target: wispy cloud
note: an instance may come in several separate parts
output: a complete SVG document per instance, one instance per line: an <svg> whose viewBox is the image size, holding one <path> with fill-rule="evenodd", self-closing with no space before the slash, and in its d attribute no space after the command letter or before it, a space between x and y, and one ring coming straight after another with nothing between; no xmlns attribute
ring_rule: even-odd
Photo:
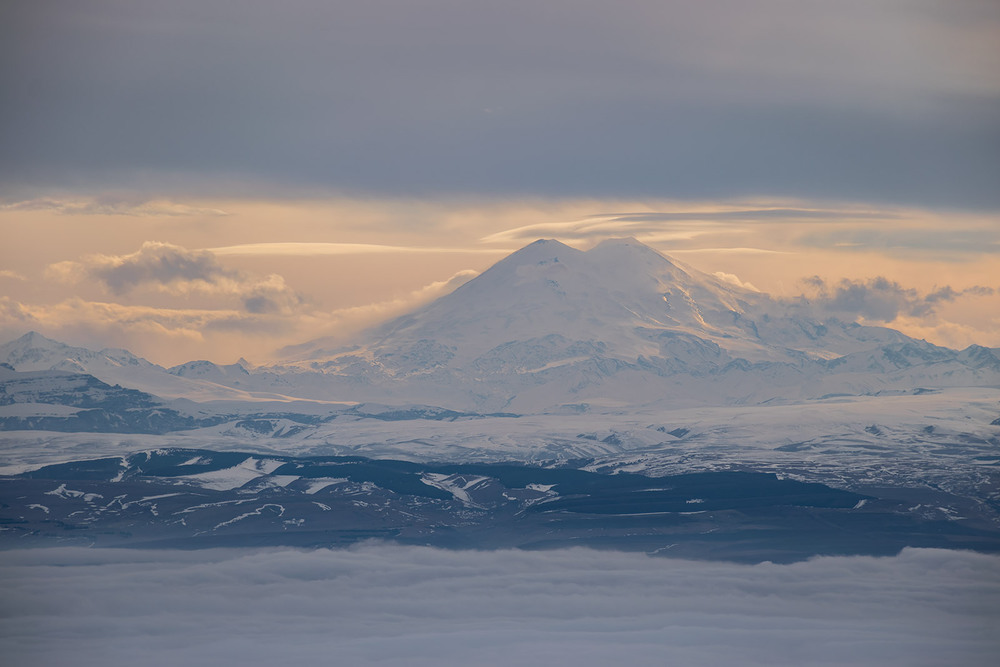
<svg viewBox="0 0 1000 667"><path fill-rule="evenodd" d="M261 322L252 314L233 309L192 309L156 307L84 300L79 298L73 298L54 304L35 305L22 303L7 297L0 297L0 316L6 329L18 323L45 331L64 332L76 330L109 334L124 332L131 334L141 333L201 339L203 331L210 326L228 322L248 327L248 331L253 332Z"/></svg>
<svg viewBox="0 0 1000 667"><path fill-rule="evenodd" d="M889 225L846 225L804 230L797 236L796 243L808 248L837 249L847 252L868 250L897 255L931 255L943 259L959 260L969 254L988 254L1000 252L1000 220L996 217L966 217L942 215L929 220L925 216L911 221L903 221Z"/></svg>
<svg viewBox="0 0 1000 667"><path fill-rule="evenodd" d="M18 272L11 270L0 270L0 278L15 280L20 281L26 281L27 277Z"/></svg>
<svg viewBox="0 0 1000 667"><path fill-rule="evenodd" d="M206 251L218 256L233 255L280 255L303 256L386 254L400 253L409 254L427 254L444 253L467 254L487 254L500 255L510 253L514 249L500 248L434 247L412 246L402 246L358 243L294 242L276 242L272 243L256 243L210 248Z"/></svg>
<svg viewBox="0 0 1000 667"><path fill-rule="evenodd" d="M597 240L611 236L634 236L647 243L694 240L709 236L744 234L768 224L813 225L854 222L871 223L878 221L899 220L901 212L890 210L880 210L862 206L826 208L816 206L783 204L749 201L732 203L710 202L687 204L676 204L668 210L653 210L634 212L599 213L568 221L535 223L494 233L483 238L485 242L525 241L550 236L569 241Z"/></svg>
<svg viewBox="0 0 1000 667"><path fill-rule="evenodd" d="M778 255L789 254L789 251L784 251L764 248L744 247L706 247L702 248L671 248L670 254L719 254L724 255L728 254L737 255Z"/></svg>
<svg viewBox="0 0 1000 667"><path fill-rule="evenodd" d="M135 201L106 198L83 200L68 200L49 197L10 202L0 202L0 211L50 211L67 215L111 215L141 217L159 217L226 216L230 214L219 208L193 206L164 200Z"/></svg>
<svg viewBox="0 0 1000 667"><path fill-rule="evenodd" d="M713 274L718 278L724 281L751 291L759 292L759 289L749 282L742 281L737 275L720 271Z"/></svg>
<svg viewBox="0 0 1000 667"><path fill-rule="evenodd" d="M304 343L300 340L278 351L278 356L285 358L293 357L303 350L313 351L325 345L335 346L348 341L349 337L365 329L405 314L453 291L479 274L473 270L464 270L456 273L446 280L433 282L396 298L363 305L337 309L321 315L314 315L312 325L313 339Z"/></svg>
<svg viewBox="0 0 1000 667"><path fill-rule="evenodd" d="M195 358L229 359L238 356L270 359L277 348L316 339L338 344L346 342L354 334L418 307L455 289L477 275L475 271L463 270L444 280L433 282L394 298L363 305L329 310L319 309L294 295L279 276L253 280L229 289L228 277L212 287L237 300L239 307L200 308L158 307L86 300L77 297L50 304L25 303L6 296L0 296L0 338L12 338L29 330L37 330L53 337L100 348L111 344L126 347L141 355L166 364L180 363Z"/></svg>

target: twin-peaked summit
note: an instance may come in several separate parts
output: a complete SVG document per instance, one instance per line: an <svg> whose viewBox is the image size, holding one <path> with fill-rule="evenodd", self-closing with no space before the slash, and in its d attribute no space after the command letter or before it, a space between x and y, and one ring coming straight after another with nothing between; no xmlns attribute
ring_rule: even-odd
<svg viewBox="0 0 1000 667"><path fill-rule="evenodd" d="M816 398L832 394L923 391L945 386L1000 386L1000 359L994 350L978 347L959 352L915 340L889 328L867 327L823 317L801 302L785 303L686 266L633 239L613 239L583 252L553 240L536 241L507 257L455 291L415 311L362 334L354 344L333 349L319 342L298 346L294 357L280 364L254 367L193 362L165 370L116 349L93 353L32 335L0 347L0 359L23 371L51 368L91 373L105 381L170 396L231 398L241 392L325 400L434 405L458 410L532 412L557 409L624 408L653 403L686 404L755 403Z"/></svg>
<svg viewBox="0 0 1000 667"><path fill-rule="evenodd" d="M454 348L460 357L478 356L502 344L554 336L600 344L607 354L633 360L656 353L656 332L668 331L695 336L714 342L739 340L752 346L753 333L742 320L743 314L765 300L761 295L729 284L670 259L632 238L608 240L585 252L553 240L539 240L506 257L478 277L423 308L371 331L363 344L377 348L402 348L424 339ZM772 353L762 348L756 356L770 359Z"/></svg>
<svg viewBox="0 0 1000 667"><path fill-rule="evenodd" d="M955 357L958 353L908 338L895 330L820 319L799 304L785 304L684 265L629 237L609 240L583 252L553 240L539 240L517 251L445 297L366 333L356 346L329 351L316 346L281 368L282 372L320 373L348 384L353 395L368 400L412 400L467 408L528 411L568 404L621 406L663 401L691 403L753 402L839 393L853 394L927 386L1000 381L978 375Z"/></svg>

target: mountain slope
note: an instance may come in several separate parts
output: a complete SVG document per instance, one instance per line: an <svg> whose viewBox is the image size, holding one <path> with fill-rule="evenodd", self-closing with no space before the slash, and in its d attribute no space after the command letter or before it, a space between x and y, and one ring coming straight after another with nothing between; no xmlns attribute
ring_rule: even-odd
<svg viewBox="0 0 1000 667"><path fill-rule="evenodd" d="M570 339L600 341L608 354L632 359L656 351L655 332L666 330L707 339L732 339L747 343L749 331L734 318L762 299L761 295L726 284L713 277L680 266L634 239L608 240L586 253L552 240L539 240L505 258L478 277L427 306L371 331L367 341L371 349L406 349L421 341L433 341L458 353L464 362L505 343L555 336ZM300 358L315 358L324 352L313 349ZM767 349L758 345L760 354L768 355Z"/></svg>
<svg viewBox="0 0 1000 667"><path fill-rule="evenodd" d="M67 345L33 331L0 346L0 361L21 372L48 371L90 375L110 385L120 385L152 394L162 398L184 398L201 401L218 400L239 400L243 401L281 399L280 395L257 396L240 388L238 382L216 382L219 377L237 377L244 367L234 363L235 369L227 366L219 373L204 370L201 365L210 362L193 362L168 370L126 350L105 348L99 351Z"/></svg>
<svg viewBox="0 0 1000 667"><path fill-rule="evenodd" d="M301 385L320 386L307 376L324 373L330 386L365 400L421 400L455 407L523 411L549 410L562 405L620 406L665 401L675 404L752 403L846 394L908 391L920 387L1000 384L996 355L986 348L960 353L910 338L892 329L816 319L800 304L782 304L763 294L740 288L672 260L633 239L613 239L584 252L550 240L537 241L511 255L454 292L410 314L370 331L358 346L337 350L300 346L297 358L270 371L299 375Z"/></svg>
<svg viewBox="0 0 1000 667"><path fill-rule="evenodd" d="M66 346L33 333L0 347L0 359L19 369L81 368L103 380L163 395L196 399L284 397L406 405L432 405L458 411L527 413L627 408L644 405L722 405L790 402L827 396L917 392L939 387L1000 386L1000 357L992 350L976 346L960 352L917 340L891 329L817 318L806 303L786 303L723 281L671 259L633 239L613 239L584 252L555 241L537 241L517 251L455 291L411 313L362 334L355 345L330 350L318 343L296 346L295 356L285 362L256 368L244 363L222 366L200 360L166 370L119 350L90 351Z"/></svg>

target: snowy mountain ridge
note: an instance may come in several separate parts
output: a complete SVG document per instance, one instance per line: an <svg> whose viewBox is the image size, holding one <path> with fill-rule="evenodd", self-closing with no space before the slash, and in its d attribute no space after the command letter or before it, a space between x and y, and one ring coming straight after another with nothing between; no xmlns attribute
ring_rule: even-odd
<svg viewBox="0 0 1000 667"><path fill-rule="evenodd" d="M678 406L788 402L827 396L914 392L943 387L1000 386L1000 358L993 349L976 346L958 352L912 338L892 329L818 318L800 304L783 303L686 266L633 239L610 239L585 252L552 240L538 240L507 257L455 291L419 309L362 334L355 345L330 350L320 342L296 346L295 356L283 362L254 368L245 362L223 366L196 360L167 370L122 350L91 351L67 346L33 333L0 347L0 360L19 370L70 370L163 396L212 399L297 397L325 401L364 401L400 405L421 404L466 411L531 413L562 410L615 409L660 403Z"/></svg>
<svg viewBox="0 0 1000 667"><path fill-rule="evenodd" d="M894 329L817 319L801 306L785 304L684 265L633 239L610 239L585 252L552 240L539 240L510 255L473 280L427 306L372 330L356 347L336 350L299 345L292 361L272 366L270 371L307 376L320 372L362 394L377 386L389 398L404 401L408 393L431 397L445 405L531 412L569 404L612 407L645 404L659 400L689 404L757 403L766 401L909 390L925 386L1000 385L1000 359L989 349L961 353L907 337Z"/></svg>

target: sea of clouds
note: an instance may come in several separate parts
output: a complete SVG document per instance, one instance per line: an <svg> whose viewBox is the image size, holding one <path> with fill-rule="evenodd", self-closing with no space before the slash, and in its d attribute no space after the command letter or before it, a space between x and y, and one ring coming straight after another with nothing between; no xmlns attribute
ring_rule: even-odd
<svg viewBox="0 0 1000 667"><path fill-rule="evenodd" d="M1000 648L1000 557L968 552L908 548L896 557L824 557L787 565L684 561L638 554L575 549L548 551L449 551L420 547L367 544L341 550L253 549L165 551L62 548L0 551L0 652L8 665L292 665L611 665L992 665Z"/></svg>

